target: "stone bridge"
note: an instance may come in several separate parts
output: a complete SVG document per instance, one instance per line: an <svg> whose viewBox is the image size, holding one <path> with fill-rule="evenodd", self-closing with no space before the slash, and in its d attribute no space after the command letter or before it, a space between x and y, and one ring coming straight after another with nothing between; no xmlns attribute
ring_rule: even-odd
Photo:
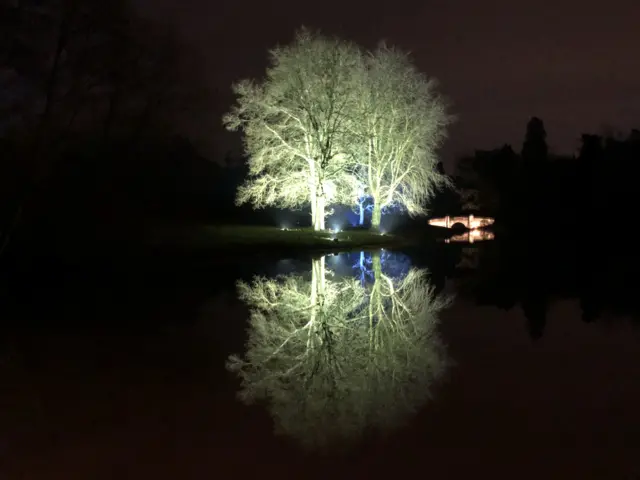
<svg viewBox="0 0 640 480"><path fill-rule="evenodd" d="M470 230L481 228L494 224L494 219L490 217L477 217L473 215L469 215L467 216L449 216L437 218L433 218L428 221L429 225L440 227L449 228L456 224L461 224L465 227Z"/></svg>

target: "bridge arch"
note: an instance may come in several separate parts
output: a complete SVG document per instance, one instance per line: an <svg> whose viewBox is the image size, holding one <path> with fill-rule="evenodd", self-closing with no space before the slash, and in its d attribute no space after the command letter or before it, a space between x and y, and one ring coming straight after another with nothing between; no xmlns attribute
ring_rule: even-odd
<svg viewBox="0 0 640 480"><path fill-rule="evenodd" d="M464 228L468 229L468 222L460 221L456 221L456 222L451 224L449 228L453 229L460 228Z"/></svg>
<svg viewBox="0 0 640 480"><path fill-rule="evenodd" d="M433 226L439 227L450 228L457 224L461 224L467 229L471 230L488 226L493 224L495 220L490 217L477 217L472 214L464 216L449 216L434 218L430 219L428 223Z"/></svg>

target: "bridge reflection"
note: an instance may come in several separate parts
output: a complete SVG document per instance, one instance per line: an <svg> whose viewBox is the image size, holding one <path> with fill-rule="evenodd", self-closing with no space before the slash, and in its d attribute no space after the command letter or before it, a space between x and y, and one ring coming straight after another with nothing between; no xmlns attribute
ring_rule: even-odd
<svg viewBox="0 0 640 480"><path fill-rule="evenodd" d="M480 229L473 229L458 235L453 235L452 237L445 239L445 243L459 242L473 243L477 241L492 240L496 237L493 232Z"/></svg>

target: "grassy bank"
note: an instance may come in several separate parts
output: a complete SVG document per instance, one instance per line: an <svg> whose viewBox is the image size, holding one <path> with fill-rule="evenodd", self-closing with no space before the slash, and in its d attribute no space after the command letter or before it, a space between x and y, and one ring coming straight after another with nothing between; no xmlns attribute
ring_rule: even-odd
<svg viewBox="0 0 640 480"><path fill-rule="evenodd" d="M168 227L155 229L150 239L154 246L160 248L201 249L246 249L250 248L269 249L287 249L323 251L340 250L355 248L375 248L402 246L407 244L406 238L388 234L381 234L364 230L349 230L336 232L328 231L317 232L309 228L289 229L283 229L275 227L255 226L191 226L187 227Z"/></svg>
<svg viewBox="0 0 640 480"><path fill-rule="evenodd" d="M413 245L409 235L382 235L364 230L330 231L316 232L308 228L284 230L277 227L253 226L169 225L160 226L135 225L96 229L90 228L53 228L14 242L12 250L0 259L0 271L29 270L53 265L69 265L99 267L135 269L161 268L166 269L176 268L185 269L192 265L202 268L207 265L223 263L251 256L261 257L265 254L284 255L302 255L366 249L399 248Z"/></svg>

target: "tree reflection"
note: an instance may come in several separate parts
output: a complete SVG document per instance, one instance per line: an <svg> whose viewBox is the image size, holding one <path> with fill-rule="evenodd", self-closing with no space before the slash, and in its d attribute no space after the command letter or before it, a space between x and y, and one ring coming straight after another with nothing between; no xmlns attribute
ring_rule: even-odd
<svg viewBox="0 0 640 480"><path fill-rule="evenodd" d="M293 275L272 279L257 278L250 284L239 282L240 297L252 310L245 357L230 356L227 368L238 373L242 381L240 397L244 402L267 401L278 432L290 435L311 449L335 446L356 440L366 431L385 429L400 425L429 400L432 383L444 373L447 362L444 347L437 333L438 313L446 304L446 300L435 296L424 271L412 268L402 277L393 278L384 273L380 254L369 255L373 279L363 285L361 277L337 279L326 269L324 257L312 261L311 278Z"/></svg>

